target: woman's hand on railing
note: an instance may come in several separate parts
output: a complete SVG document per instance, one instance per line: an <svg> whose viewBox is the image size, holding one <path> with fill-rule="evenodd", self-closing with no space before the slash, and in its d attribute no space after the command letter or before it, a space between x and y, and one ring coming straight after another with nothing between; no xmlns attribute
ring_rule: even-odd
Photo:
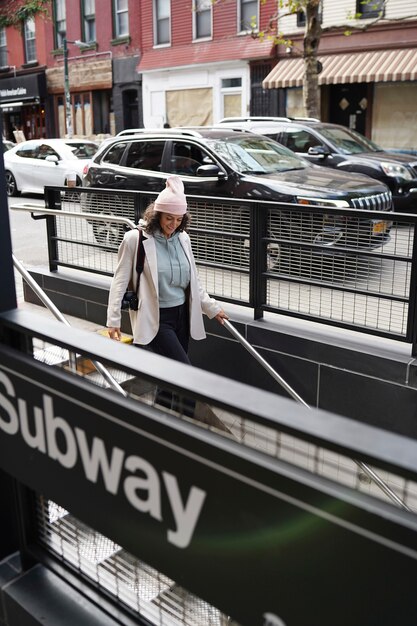
<svg viewBox="0 0 417 626"><path fill-rule="evenodd" d="M224 324L224 320L228 320L229 318L226 313L222 310L220 310L216 316L215 317L215 318L219 323L223 325Z"/></svg>
<svg viewBox="0 0 417 626"><path fill-rule="evenodd" d="M108 334L111 339L118 341L120 341L122 336L120 328L116 327L111 327L109 328L108 329Z"/></svg>

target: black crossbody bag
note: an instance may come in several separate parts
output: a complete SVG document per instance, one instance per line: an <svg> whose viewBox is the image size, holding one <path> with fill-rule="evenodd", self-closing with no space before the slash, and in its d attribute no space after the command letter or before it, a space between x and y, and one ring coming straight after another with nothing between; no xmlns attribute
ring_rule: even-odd
<svg viewBox="0 0 417 626"><path fill-rule="evenodd" d="M143 235L140 229L138 229L139 241L137 253L136 269L138 277L137 282L136 290L127 290L123 296L121 303L121 310L138 310L138 292L139 288L140 276L143 270L144 264L145 252L143 244Z"/></svg>

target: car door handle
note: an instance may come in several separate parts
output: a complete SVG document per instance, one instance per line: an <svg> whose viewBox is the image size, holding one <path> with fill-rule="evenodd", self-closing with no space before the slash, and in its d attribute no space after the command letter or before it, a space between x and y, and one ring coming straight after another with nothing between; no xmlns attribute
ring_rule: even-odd
<svg viewBox="0 0 417 626"><path fill-rule="evenodd" d="M120 175L116 175L114 176L115 180L126 180L127 178L126 176Z"/></svg>

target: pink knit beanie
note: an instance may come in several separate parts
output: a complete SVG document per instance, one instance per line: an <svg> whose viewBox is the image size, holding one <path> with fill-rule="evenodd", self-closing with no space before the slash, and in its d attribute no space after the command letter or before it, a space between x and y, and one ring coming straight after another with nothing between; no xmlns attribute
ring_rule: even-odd
<svg viewBox="0 0 417 626"><path fill-rule="evenodd" d="M166 187L160 192L155 201L154 210L180 216L185 214L187 211L187 204L184 192L184 186L182 181L177 175L171 175L166 181Z"/></svg>

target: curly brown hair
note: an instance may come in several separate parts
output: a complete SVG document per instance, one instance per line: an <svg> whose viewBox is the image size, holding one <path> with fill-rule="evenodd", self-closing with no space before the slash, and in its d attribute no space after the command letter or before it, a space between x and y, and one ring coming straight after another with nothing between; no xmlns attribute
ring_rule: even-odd
<svg viewBox="0 0 417 626"><path fill-rule="evenodd" d="M148 234L152 234L152 235L160 229L160 211L155 211L154 207L155 203L153 201L146 209L142 219L145 223L142 229ZM183 215L181 223L174 232L179 232L186 231L188 226L190 222L191 217L188 212Z"/></svg>

